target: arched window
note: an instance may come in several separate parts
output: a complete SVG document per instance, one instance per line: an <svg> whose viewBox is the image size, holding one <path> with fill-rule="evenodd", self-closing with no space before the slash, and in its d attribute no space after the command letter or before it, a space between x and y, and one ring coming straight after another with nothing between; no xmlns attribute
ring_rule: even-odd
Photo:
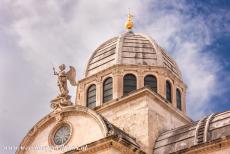
<svg viewBox="0 0 230 154"><path fill-rule="evenodd" d="M182 104L181 97L181 93L179 89L176 89L176 94L177 108L180 110L182 110Z"/></svg>
<svg viewBox="0 0 230 154"><path fill-rule="evenodd" d="M112 86L113 82L111 77L110 77L106 79L103 84L103 101L104 103L112 99L113 97L113 84Z"/></svg>
<svg viewBox="0 0 230 154"><path fill-rule="evenodd" d="M157 92L157 80L155 76L151 75L147 75L144 79L144 86L148 86L149 88L155 92Z"/></svg>
<svg viewBox="0 0 230 154"><path fill-rule="evenodd" d="M171 84L167 79L166 84L166 99L170 102L172 102L172 95L171 88Z"/></svg>
<svg viewBox="0 0 230 154"><path fill-rule="evenodd" d="M136 90L136 77L132 74L128 74L124 76L123 81L123 94L126 95L130 92Z"/></svg>
<svg viewBox="0 0 230 154"><path fill-rule="evenodd" d="M94 84L90 86L87 91L87 107L92 108L96 107L96 85Z"/></svg>

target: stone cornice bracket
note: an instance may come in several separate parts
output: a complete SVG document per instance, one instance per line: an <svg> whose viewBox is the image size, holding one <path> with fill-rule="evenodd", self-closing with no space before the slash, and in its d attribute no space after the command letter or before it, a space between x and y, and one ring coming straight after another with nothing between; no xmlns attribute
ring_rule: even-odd
<svg viewBox="0 0 230 154"><path fill-rule="evenodd" d="M101 83L102 81L102 77L98 75L96 75L96 81L97 83Z"/></svg>
<svg viewBox="0 0 230 154"><path fill-rule="evenodd" d="M112 72L112 73L114 76L118 75L122 75L124 71L124 70L118 67L116 67Z"/></svg>

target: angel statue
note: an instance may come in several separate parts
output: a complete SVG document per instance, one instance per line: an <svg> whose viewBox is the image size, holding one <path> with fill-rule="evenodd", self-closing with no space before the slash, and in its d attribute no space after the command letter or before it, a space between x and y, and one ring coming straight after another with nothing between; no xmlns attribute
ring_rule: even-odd
<svg viewBox="0 0 230 154"><path fill-rule="evenodd" d="M50 102L52 103L51 106L52 108L56 108L58 104L59 105L66 105L71 104L70 100L71 96L68 95L69 92L67 84L67 81L69 81L72 86L76 86L77 85L76 78L76 71L74 67L70 66L69 68L70 68L68 72L65 72L66 67L65 64L63 64L59 66L59 72L56 72L55 68L53 68L54 72L55 73L53 74L58 76L57 84L59 88L59 95L55 99Z"/></svg>

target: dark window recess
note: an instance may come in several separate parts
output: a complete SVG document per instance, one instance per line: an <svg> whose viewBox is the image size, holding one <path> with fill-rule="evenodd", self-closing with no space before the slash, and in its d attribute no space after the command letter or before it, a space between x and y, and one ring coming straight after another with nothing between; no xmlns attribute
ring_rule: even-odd
<svg viewBox="0 0 230 154"><path fill-rule="evenodd" d="M172 98L171 85L169 81L166 81L166 99L170 102L172 102Z"/></svg>
<svg viewBox="0 0 230 154"><path fill-rule="evenodd" d="M103 84L103 103L108 102L110 100L112 100L113 96L113 82L111 77L110 77L106 79Z"/></svg>
<svg viewBox="0 0 230 154"><path fill-rule="evenodd" d="M155 92L157 92L157 80L155 76L151 75L147 75L144 79L144 86L148 87Z"/></svg>
<svg viewBox="0 0 230 154"><path fill-rule="evenodd" d="M92 108L96 107L96 85L94 84L90 86L87 91L87 107Z"/></svg>
<svg viewBox="0 0 230 154"><path fill-rule="evenodd" d="M181 97L181 93L179 89L176 90L176 94L177 108L180 110L182 110L182 104Z"/></svg>
<svg viewBox="0 0 230 154"><path fill-rule="evenodd" d="M128 74L124 76L123 81L123 95L126 95L132 91L136 90L137 86L136 88L136 77L135 76L131 74Z"/></svg>

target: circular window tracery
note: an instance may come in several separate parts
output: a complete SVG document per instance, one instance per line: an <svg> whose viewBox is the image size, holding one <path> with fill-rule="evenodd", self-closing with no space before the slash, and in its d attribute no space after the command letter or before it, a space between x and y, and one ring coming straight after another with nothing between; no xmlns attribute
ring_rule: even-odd
<svg viewBox="0 0 230 154"><path fill-rule="evenodd" d="M70 138L70 128L66 125L67 126L63 126L58 129L54 135L54 138L53 139L55 144L57 145L61 145L65 144L68 139Z"/></svg>
<svg viewBox="0 0 230 154"><path fill-rule="evenodd" d="M72 128L70 124L66 122L62 122L62 123L57 124L53 129L51 132L50 138L49 140L51 141L51 145L54 146L63 146L67 144L70 139L72 135Z"/></svg>

